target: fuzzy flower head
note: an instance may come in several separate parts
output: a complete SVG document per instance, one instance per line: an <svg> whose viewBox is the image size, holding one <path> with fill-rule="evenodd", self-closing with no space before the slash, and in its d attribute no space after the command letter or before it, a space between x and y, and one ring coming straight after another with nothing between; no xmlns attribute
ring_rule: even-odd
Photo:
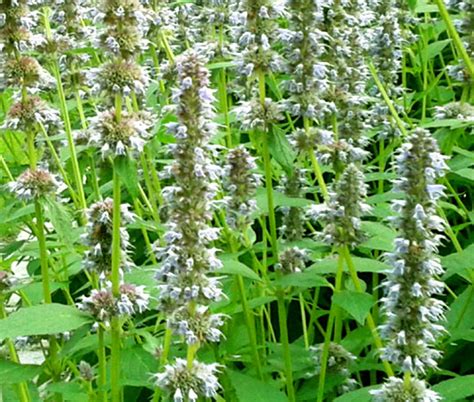
<svg viewBox="0 0 474 402"><path fill-rule="evenodd" d="M156 374L154 377L156 386L164 390L174 402L181 402L186 401L193 402L197 402L199 398L216 398L220 386L217 376L219 365L215 364L207 364L194 360L190 366L185 359L176 358L174 365L166 365L164 372Z"/></svg>
<svg viewBox="0 0 474 402"><path fill-rule="evenodd" d="M146 12L139 0L104 0L102 6L101 12L97 15L96 20L102 20L105 25L103 31L99 33L97 40L97 44L113 55L126 59L134 57L147 47L147 43L144 37L149 28L150 22L150 17Z"/></svg>
<svg viewBox="0 0 474 402"><path fill-rule="evenodd" d="M26 201L30 201L55 194L59 192L63 189L63 185L56 176L55 176L48 171L43 169L38 168L34 170L29 169L20 175L16 181L8 183L8 187L11 192L18 196L19 199Z"/></svg>
<svg viewBox="0 0 474 402"><path fill-rule="evenodd" d="M428 389L424 381L416 379L411 379L408 387L405 385L403 380L395 377L390 377L386 383L379 389L369 391L372 396L372 400L375 402L438 402L442 400L441 396L435 392Z"/></svg>
<svg viewBox="0 0 474 402"><path fill-rule="evenodd" d="M97 272L103 274L110 272L111 268L112 250L113 216L113 201L110 197L102 201L92 204L87 211L88 224L86 225L87 231L82 237L83 243L89 247L85 254L84 265L88 270ZM120 228L121 249L122 257L121 256L122 269L127 270L133 266L126 254L130 246L128 232L124 227ZM135 219L134 214L129 211L129 205L123 204L121 207L121 222L125 224L132 223Z"/></svg>
<svg viewBox="0 0 474 402"><path fill-rule="evenodd" d="M131 316L131 315L144 312L148 308L149 296L145 291L143 286L139 286L121 283L120 288L120 294L117 298L113 295L110 282L107 282L105 287L92 290L90 296L82 296L81 300L78 304L78 308L92 315L96 321L102 323L107 326L110 324L112 317L119 316Z"/></svg>
<svg viewBox="0 0 474 402"><path fill-rule="evenodd" d="M214 98L209 86L209 72L204 68L202 58L192 50L184 53L175 61L178 75L177 86L173 92L173 108L179 120L168 125L168 130L176 137L176 142L169 148L174 157L172 162L165 171L167 177L173 179L173 184L163 189L163 195L168 213L167 230L164 237L166 245L156 244L157 256L162 263L156 277L160 282L160 299L163 310L170 311L191 302L206 305L211 301L218 300L222 295L218 279L210 277L207 274L221 267L221 262L216 256L216 249L209 247L210 243L218 239L220 230L209 226L214 208L214 199L218 189L215 181L221 176L221 169L215 165L212 158L213 149L209 141L214 132L215 126L211 120L214 115L212 105Z"/></svg>
<svg viewBox="0 0 474 402"><path fill-rule="evenodd" d="M280 231L284 239L290 241L300 240L304 236L305 228L305 221L304 212L302 208L294 206L288 207L281 207L283 214L283 223L280 229ZM285 195L291 198L298 198L302 196L306 184L305 171L301 169L295 168L293 172L285 176L283 183L283 191Z"/></svg>
<svg viewBox="0 0 474 402"><path fill-rule="evenodd" d="M437 119L456 119L471 122L474 124L474 106L467 103L456 102L452 102L442 106L435 106L435 110L434 117Z"/></svg>
<svg viewBox="0 0 474 402"><path fill-rule="evenodd" d="M0 52L12 58L14 53L29 50L34 47L37 37L32 31L38 23L39 13L30 9L31 2L27 0L5 0L0 3Z"/></svg>
<svg viewBox="0 0 474 402"><path fill-rule="evenodd" d="M312 206L308 211L308 216L319 221L323 224L323 230L319 237L329 245L354 247L364 240L365 236L361 228L361 217L370 212L370 206L366 203L367 191L367 186L364 181L364 175L355 164L350 164L344 171L340 178L333 187L329 201L322 205Z"/></svg>
<svg viewBox="0 0 474 402"><path fill-rule="evenodd" d="M53 86L55 82L53 77L40 65L36 59L28 56L23 56L16 59L12 59L0 62L0 89L5 89L9 87L17 88L24 86L28 88L30 92L35 92L41 88L49 88Z"/></svg>
<svg viewBox="0 0 474 402"><path fill-rule="evenodd" d="M145 69L135 62L130 60L117 59L106 63L100 67L90 70L87 75L89 80L93 83L93 92L97 94L104 94L106 98L113 98L115 95L128 96L133 93L138 96L143 96L149 83L149 77Z"/></svg>
<svg viewBox="0 0 474 402"><path fill-rule="evenodd" d="M195 310L191 313L188 308L185 306L174 311L168 321L168 326L174 330L175 334L183 336L188 345L201 344L207 342L218 342L223 336L220 328L224 323L224 316L221 314L212 314L206 306L197 306Z"/></svg>
<svg viewBox="0 0 474 402"><path fill-rule="evenodd" d="M436 254L437 248L443 237L440 233L444 230L443 220L436 215L436 203L443 194L443 186L436 184L436 179L442 176L447 168L444 157L440 154L437 144L428 131L419 128L410 135L402 146L396 159L397 178L394 182L394 190L400 194L402 199L393 201L393 209L396 214L391 220L398 231L398 236L395 240L394 251L386 255L386 259L393 266L384 284L386 294L383 300L383 309L388 319L381 329L381 334L387 341L384 353L385 358L401 367L403 371L418 374L424 374L428 368L435 368L441 354L434 346L437 338L445 332L444 327L438 323L444 318L445 304L432 296L441 295L445 285L436 278L444 272Z"/></svg>
<svg viewBox="0 0 474 402"><path fill-rule="evenodd" d="M154 123L153 119L150 113L146 111L134 112L130 112L122 111L120 119L117 116L116 110L113 108L100 113L92 119L88 130L90 143L100 148L103 159L109 156L120 156L129 155L133 156L142 152L146 142L150 136L150 131Z"/></svg>
<svg viewBox="0 0 474 402"><path fill-rule="evenodd" d="M11 106L4 124L4 128L8 128L13 130L26 131L30 130L40 123L47 129L57 129L61 124L61 120L58 111L52 108L43 100L40 97L27 95L25 99L21 99L19 100Z"/></svg>
<svg viewBox="0 0 474 402"><path fill-rule="evenodd" d="M237 119L241 124L241 125L244 130L265 129L268 124L276 123L283 119L282 105L267 97L262 105L259 99L253 99L249 101L245 101L235 108L234 109Z"/></svg>
<svg viewBox="0 0 474 402"><path fill-rule="evenodd" d="M312 127L306 130L304 129L297 129L291 134L290 143L299 153L303 154L316 151L320 147L325 146L329 146L334 143L334 136L333 132L328 130Z"/></svg>
<svg viewBox="0 0 474 402"><path fill-rule="evenodd" d="M297 247L292 247L287 249L280 253L279 257L279 261L276 267L279 270L284 274L289 274L301 272L305 269L308 257L306 251L301 249Z"/></svg>
<svg viewBox="0 0 474 402"><path fill-rule="evenodd" d="M283 70L283 59L272 49L272 45L277 36L277 26L276 19L285 14L284 5L281 0L244 0L239 2L230 17L233 38L240 48L240 50L237 54L237 69L238 73L245 77L249 76L256 71L273 71L275 72Z"/></svg>
<svg viewBox="0 0 474 402"><path fill-rule="evenodd" d="M255 160L242 145L229 151L227 158L227 163L224 169L225 179L225 189L229 195L226 200L227 210L227 219L230 226L236 229L244 228L246 224L250 223L250 217L257 209L256 201L254 199L258 185L261 179L259 175L253 172L257 168Z"/></svg>

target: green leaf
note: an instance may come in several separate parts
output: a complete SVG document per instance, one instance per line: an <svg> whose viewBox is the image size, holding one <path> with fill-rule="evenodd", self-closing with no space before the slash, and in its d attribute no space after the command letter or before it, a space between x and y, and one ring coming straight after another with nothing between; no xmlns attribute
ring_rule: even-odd
<svg viewBox="0 0 474 402"><path fill-rule="evenodd" d="M359 247L364 247L375 250L390 251L393 249L393 242L396 236L396 232L387 226L381 223L377 222L362 222L362 229L368 236L369 234L369 239L362 243Z"/></svg>
<svg viewBox="0 0 474 402"><path fill-rule="evenodd" d="M458 377L441 382L433 386L432 389L440 394L444 402L457 401L461 399L469 397L474 395L474 375L468 375L466 376Z"/></svg>
<svg viewBox="0 0 474 402"><path fill-rule="evenodd" d="M365 320L369 313L374 303L374 300L373 296L367 293L357 292L344 290L340 292L335 293L332 298L333 303L337 305L343 309L348 313L357 321L362 325L364 325Z"/></svg>
<svg viewBox="0 0 474 402"><path fill-rule="evenodd" d="M243 277L251 279L256 281L260 281L262 280L254 271L244 264L239 261L235 259L229 259L222 255L221 259L223 267L216 272L220 273L234 275L240 275Z"/></svg>
<svg viewBox="0 0 474 402"><path fill-rule="evenodd" d="M306 270L305 271L282 276L282 277L274 281L275 284L282 287L293 286L302 288L325 287L331 287L332 285L323 277L318 274L313 270L310 271Z"/></svg>
<svg viewBox="0 0 474 402"><path fill-rule="evenodd" d="M381 385L377 385L375 386L366 387L350 392L346 393L338 398L334 399L334 402L368 402L372 401L372 397L369 392L372 390L376 389L381 387Z"/></svg>
<svg viewBox="0 0 474 402"><path fill-rule="evenodd" d="M288 174L292 174L294 167L293 163L296 157L296 154L285 135L285 132L276 126L273 126L273 129L269 137L269 145L270 151L273 157L282 167Z"/></svg>
<svg viewBox="0 0 474 402"><path fill-rule="evenodd" d="M139 345L135 345L130 348L123 350L121 355L122 377L122 385L126 385L139 387L141 386L153 388L150 375L158 370L158 363L156 359Z"/></svg>
<svg viewBox="0 0 474 402"><path fill-rule="evenodd" d="M470 276L468 272L470 269L474 268L474 244L472 244L459 253L455 253L445 256L441 257L441 262L446 271L442 278L445 280L456 274L461 276L470 282Z"/></svg>
<svg viewBox="0 0 474 402"><path fill-rule="evenodd" d="M474 290L473 285L470 285L462 294L458 296L456 300L450 305L450 309L447 311L446 316L448 331L456 330L457 331L474 328Z"/></svg>
<svg viewBox="0 0 474 402"><path fill-rule="evenodd" d="M86 390L82 388L80 384L76 383L69 383L61 382L59 383L54 383L48 384L46 389L50 395L57 394L61 394L63 402L88 402L89 400Z"/></svg>
<svg viewBox="0 0 474 402"><path fill-rule="evenodd" d="M314 203L312 201L304 198L296 198L290 197L280 192L274 190L273 193L274 199L274 203L275 207L284 206L288 207L292 207L303 208ZM256 200L260 213L268 214L268 207L266 189L264 188L258 188L257 193Z"/></svg>
<svg viewBox="0 0 474 402"><path fill-rule="evenodd" d="M253 376L246 375L235 371L228 370L227 372L231 382L237 394L237 401L242 402L287 402L287 396L281 391L267 382L263 382L257 379Z"/></svg>
<svg viewBox="0 0 474 402"><path fill-rule="evenodd" d="M114 166L115 165L118 170L119 175L121 180L125 185L126 188L132 198L138 197L139 193L138 187L137 164L135 160L129 157L116 157Z"/></svg>
<svg viewBox="0 0 474 402"><path fill-rule="evenodd" d="M352 259L358 272L369 272L382 273L386 272L391 269L387 264L370 258L352 257ZM322 274L337 273L338 256L330 256L320 261L316 262L310 266L307 270L313 270L317 273ZM344 271L347 271L347 267L344 265Z"/></svg>
<svg viewBox="0 0 474 402"><path fill-rule="evenodd" d="M474 169L470 168L464 168L453 172L453 173L466 179L470 181L474 181Z"/></svg>
<svg viewBox="0 0 474 402"><path fill-rule="evenodd" d="M60 304L45 304L41 305L33 306L23 308L13 313L5 319L0 320L0 339L13 338L20 336L49 335L71 331L91 322L91 317L81 312L74 307Z"/></svg>
<svg viewBox="0 0 474 402"><path fill-rule="evenodd" d="M424 61L429 60L439 55L444 49L451 41L451 39L444 39L446 40L442 40L431 43L422 51L422 56Z"/></svg>
<svg viewBox="0 0 474 402"><path fill-rule="evenodd" d="M73 219L72 217L65 207L65 206L59 203L55 200L48 198L44 200L44 204L46 208L46 215L53 225L57 234L60 239L68 248L72 248L73 243L78 239L78 231L74 229L71 225Z"/></svg>
<svg viewBox="0 0 474 402"><path fill-rule="evenodd" d="M20 382L28 381L32 379L42 371L41 367L33 365L23 365L7 360L2 359L0 362L0 385L13 384L22 383Z"/></svg>

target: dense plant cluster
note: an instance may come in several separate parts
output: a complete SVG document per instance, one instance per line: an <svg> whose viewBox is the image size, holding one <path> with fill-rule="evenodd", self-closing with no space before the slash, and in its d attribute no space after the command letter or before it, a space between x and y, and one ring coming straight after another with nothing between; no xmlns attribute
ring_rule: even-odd
<svg viewBox="0 0 474 402"><path fill-rule="evenodd" d="M8 402L259 401L413 402L468 401L474 397L473 333L474 329L474 265L472 184L474 180L474 2L470 0L193 0L0 0L0 400Z"/></svg>

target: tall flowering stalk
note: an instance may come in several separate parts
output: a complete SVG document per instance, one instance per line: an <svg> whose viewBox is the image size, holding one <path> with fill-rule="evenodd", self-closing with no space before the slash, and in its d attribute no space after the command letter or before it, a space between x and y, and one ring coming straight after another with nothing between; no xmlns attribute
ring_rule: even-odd
<svg viewBox="0 0 474 402"><path fill-rule="evenodd" d="M277 18L286 15L284 1L254 0L244 0L236 3L235 11L231 15L233 37L240 48L236 56L236 63L239 74L245 78L248 85L256 78L258 85L258 91L244 90L244 95L248 98L240 107L239 114L244 125L257 131L260 136L261 152L263 159L269 216L272 254L277 263L279 255L277 226L275 212L273 189L273 177L269 144L273 122L280 119L280 107L267 97L266 90L266 77L283 70L284 64L282 57L277 53L273 47L278 38L277 23ZM287 324L287 314L283 289L279 288L276 290L280 335L284 357L287 394L290 401L295 401L292 366Z"/></svg>
<svg viewBox="0 0 474 402"><path fill-rule="evenodd" d="M381 389L373 392L376 401L400 400L402 394L406 400L413 401L421 400L436 401L441 399L434 392L427 390L419 377L425 375L428 370L436 368L441 354L434 346L437 338L446 331L439 322L444 318L445 303L433 297L443 293L444 284L437 279L443 272L440 260L435 254L443 237L440 233L444 230L444 222L436 213L437 202L444 194L442 185L436 184L436 180L444 175L447 168L444 157L439 153L438 145L429 132L423 129L416 129L406 140L400 150L396 159L396 169L398 178L394 182L394 191L404 196L393 202L393 210L398 214L391 219L398 232L394 251L385 255L392 268L384 285L387 295L382 299L387 321L380 329L387 342L382 355L402 369L404 381L391 377Z"/></svg>
<svg viewBox="0 0 474 402"><path fill-rule="evenodd" d="M222 335L219 328L223 323L222 315L209 312L209 304L220 299L222 294L218 278L208 275L222 266L210 244L219 237L219 230L210 226L209 222L212 218L213 200L218 189L215 181L222 172L212 161L212 148L208 142L217 128L212 121L214 96L209 86L209 73L203 66L203 61L192 49L177 58L178 86L173 92L173 110L178 118L178 122L168 124L168 130L176 137L176 143L169 147L175 159L166 171L175 182L162 191L169 210L169 216L165 238L166 244L162 247L157 243L157 254L162 263L157 273L160 292L160 310L166 314L168 331L183 337L187 350L187 359L176 359L172 364L166 365L164 372L155 375L156 385L168 393L175 402L184 400L195 401L199 398L215 397L220 386L217 380L218 365L199 362L196 357L199 349L204 342L217 342ZM164 354L168 354L169 345L165 344Z"/></svg>
<svg viewBox="0 0 474 402"><path fill-rule="evenodd" d="M100 148L103 158L110 158L113 164L113 197L112 210L107 212L110 220L112 239L110 253L110 285L113 298L118 299L122 298L124 255L124 241L122 227L121 180L119 171L122 164L141 153L149 136L149 131L154 121L146 111L140 111L140 103L149 82L147 70L137 63L136 59L147 46L145 35L150 25L150 17L138 0L104 0L94 19L103 23L102 29L97 31L94 42L105 50L110 59L103 64L89 71L88 76L93 85L92 91L102 98L101 110L95 118L91 119L88 131L90 142ZM117 402L122 400L120 381L120 360L122 321L118 313L111 316L112 345L111 350L111 401Z"/></svg>

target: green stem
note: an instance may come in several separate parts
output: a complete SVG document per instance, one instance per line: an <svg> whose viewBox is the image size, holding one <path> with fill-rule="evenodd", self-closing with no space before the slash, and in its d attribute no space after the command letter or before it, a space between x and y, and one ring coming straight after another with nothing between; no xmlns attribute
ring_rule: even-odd
<svg viewBox="0 0 474 402"><path fill-rule="evenodd" d="M120 298L120 276L121 254L121 240L120 236L121 214L121 184L118 166L118 157L114 159L113 176L113 222L111 276L112 291L115 298ZM113 316L111 324L112 345L111 354L111 390L112 402L121 402L120 374L120 362L121 344L120 340L121 332L121 324L118 316Z"/></svg>
<svg viewBox="0 0 474 402"><path fill-rule="evenodd" d="M327 369L327 365L329 357L329 350L332 336L333 328L336 318L336 306L332 302L330 310L329 317L325 334L323 347L321 359L321 369L319 375L319 381L317 395L317 402L322 402L324 397L325 384L326 378ZM342 284L343 268L344 266L343 262L343 258L339 253L338 262L338 268L336 273L336 277L334 293L340 292Z"/></svg>
<svg viewBox="0 0 474 402"><path fill-rule="evenodd" d="M98 377L98 402L107 402L106 381L107 381L106 376L106 354L104 338L104 329L100 323L97 331L98 335L98 348L97 352L98 358L98 370L99 368Z"/></svg>
<svg viewBox="0 0 474 402"><path fill-rule="evenodd" d="M247 298L243 279L241 275L237 275L237 281L241 298L244 315L248 332L252 355L253 357L257 375L259 379L263 379L262 369L261 368L260 357L258 352L256 332L255 327L255 323L253 318L251 309L249 307Z"/></svg>
<svg viewBox="0 0 474 402"><path fill-rule="evenodd" d="M360 282L358 277L357 270L350 254L349 248L346 246L341 249L341 252L346 262L355 288L357 292L363 292ZM375 346L379 352L383 349L383 344L381 339L378 333L377 328L375 322L371 313L369 313L367 317L367 324L371 332L374 342ZM394 372L389 362L383 359L382 361L385 371L388 376L394 376Z"/></svg>
<svg viewBox="0 0 474 402"><path fill-rule="evenodd" d="M35 200L35 208L37 231L37 235L39 247L41 272L43 293L43 298L44 302L48 304L52 303L52 300L50 288L50 281L47 250L45 233L44 226L44 220L42 208L41 204L39 200Z"/></svg>
<svg viewBox="0 0 474 402"><path fill-rule="evenodd" d="M445 4L443 0L434 0L440 12L442 18L446 25L448 32L463 60L471 78L471 80L474 76L474 64L471 59L461 39L455 26L450 17Z"/></svg>

